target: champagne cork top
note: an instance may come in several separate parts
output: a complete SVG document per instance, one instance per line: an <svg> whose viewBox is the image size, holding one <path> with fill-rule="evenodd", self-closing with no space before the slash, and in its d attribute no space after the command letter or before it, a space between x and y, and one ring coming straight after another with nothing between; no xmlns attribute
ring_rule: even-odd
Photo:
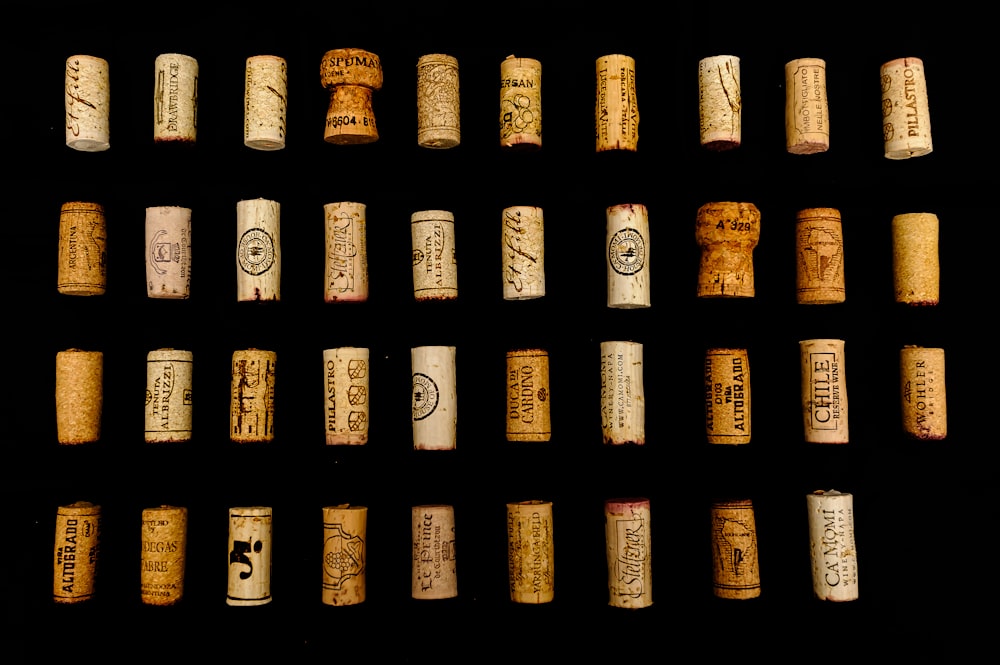
<svg viewBox="0 0 1000 665"><path fill-rule="evenodd" d="M321 82L326 89L341 85L357 85L377 90L381 89L383 82L383 73L381 64L377 55L366 50L355 48L341 48L327 51L322 58L320 70Z"/></svg>

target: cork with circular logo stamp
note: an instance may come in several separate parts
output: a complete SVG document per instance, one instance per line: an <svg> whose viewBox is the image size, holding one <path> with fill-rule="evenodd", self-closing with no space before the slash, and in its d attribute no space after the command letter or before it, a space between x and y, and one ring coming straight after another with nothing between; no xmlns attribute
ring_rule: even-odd
<svg viewBox="0 0 1000 665"><path fill-rule="evenodd" d="M456 346L422 346L411 348L412 388L412 422L413 446L415 450L451 450L456 448L457 422Z"/></svg>
<svg viewBox="0 0 1000 665"><path fill-rule="evenodd" d="M237 301L280 301L281 254L280 247L280 204L275 201L260 198L240 201L237 205Z"/></svg>

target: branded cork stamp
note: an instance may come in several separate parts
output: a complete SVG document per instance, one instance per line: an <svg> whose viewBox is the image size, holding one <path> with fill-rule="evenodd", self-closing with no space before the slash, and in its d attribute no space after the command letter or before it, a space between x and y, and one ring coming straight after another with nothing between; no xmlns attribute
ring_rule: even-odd
<svg viewBox="0 0 1000 665"><path fill-rule="evenodd" d="M282 150L286 143L287 101L287 63L284 58L273 55L259 55L247 57L245 69L244 104L244 145L248 148L265 151Z"/></svg>
<svg viewBox="0 0 1000 665"><path fill-rule="evenodd" d="M855 541L853 495L835 490L819 490L806 495L810 546L810 555L814 596L820 600L837 602L852 601L859 598L857 549Z"/></svg>
<svg viewBox="0 0 1000 665"><path fill-rule="evenodd" d="M61 604L71 604L85 602L93 598L96 590L100 545L101 507L85 500L58 507L56 515L53 567L53 602Z"/></svg>
<svg viewBox="0 0 1000 665"><path fill-rule="evenodd" d="M88 55L73 55L66 59L65 78L65 141L67 146L75 150L86 152L96 152L105 151L110 148L109 126L110 102L109 61L99 57Z"/></svg>
<svg viewBox="0 0 1000 665"><path fill-rule="evenodd" d="M612 445L645 445L645 399L643 379L643 344L631 341L607 341L600 344L601 402L602 443Z"/></svg>
<svg viewBox="0 0 1000 665"><path fill-rule="evenodd" d="M701 59L698 64L700 139L701 146L712 151L725 151L737 148L741 145L742 100L740 81L740 58L733 55L718 55Z"/></svg>
<svg viewBox="0 0 1000 665"><path fill-rule="evenodd" d="M508 441L519 441L542 442L549 441L552 436L550 408L551 400L549 378L549 356L547 351L540 349L518 349L507 352L506 360L508 396L506 414L506 436Z"/></svg>
<svg viewBox="0 0 1000 665"><path fill-rule="evenodd" d="M830 130L826 78L826 62L818 58L800 58L785 63L785 116L786 150L792 154L814 154L828 151L830 143Z"/></svg>
<svg viewBox="0 0 1000 665"><path fill-rule="evenodd" d="M512 206L504 209L502 213L502 226L501 245L503 294L504 300L524 300L537 298L545 296L544 243L544 224L542 208L533 206Z"/></svg>
<svg viewBox="0 0 1000 665"><path fill-rule="evenodd" d="M711 444L748 444L751 440L751 395L750 372L747 349L738 348L711 348L706 350L704 371L705 409L705 425L707 440Z"/></svg>
<svg viewBox="0 0 1000 665"><path fill-rule="evenodd" d="M943 348L932 348L913 345L907 345L900 350L900 381L903 430L908 437L920 440L944 440L947 436L947 406L945 386L945 352Z"/></svg>
<svg viewBox="0 0 1000 665"><path fill-rule="evenodd" d="M812 339L800 341L801 394L805 441L811 443L834 444L845 444L849 442L848 417L848 405L844 365L844 341L837 339Z"/></svg>
<svg viewBox="0 0 1000 665"><path fill-rule="evenodd" d="M606 211L607 275L607 306L611 308L633 309L650 307L649 262L650 253L648 211L644 204L627 203L608 207Z"/></svg>
<svg viewBox="0 0 1000 665"><path fill-rule="evenodd" d="M599 57L596 61L596 107L595 112L596 132L596 152L602 152L612 150L637 151L639 116L636 91L636 63L633 57L621 54L612 54Z"/></svg>
<svg viewBox="0 0 1000 665"><path fill-rule="evenodd" d="M608 499L604 504L606 556L608 569L609 606L626 609L641 609L652 605L652 544L650 526L650 501L645 498Z"/></svg>
<svg viewBox="0 0 1000 665"><path fill-rule="evenodd" d="M413 506L411 512L412 560L411 595L413 599L426 600L452 598L458 595L454 509L451 505L432 504Z"/></svg>
<svg viewBox="0 0 1000 665"><path fill-rule="evenodd" d="M754 511L751 500L743 499L730 501L720 501L713 503L711 510L711 524L714 595L719 598L743 600L758 597L762 592L758 564L758 545Z"/></svg>
<svg viewBox="0 0 1000 665"><path fill-rule="evenodd" d="M145 425L145 441L149 443L172 442L186 442L192 438L193 407L193 355L191 351L164 348L148 351L146 364Z"/></svg>
<svg viewBox="0 0 1000 665"><path fill-rule="evenodd" d="M830 304L844 302L846 296L844 274L844 246L840 211L832 208L810 208L801 210L796 215L797 299L798 304Z"/></svg>
<svg viewBox="0 0 1000 665"><path fill-rule="evenodd" d="M146 253L145 259L147 290L147 296L151 298L184 299L190 297L192 259L191 218L192 212L190 208L175 206L146 207L145 222L145 231Z"/></svg>
<svg viewBox="0 0 1000 665"><path fill-rule="evenodd" d="M271 507L251 506L247 507L234 507L229 509L228 564L228 579L226 603L231 606L257 606L271 603L272 511Z"/></svg>
<svg viewBox="0 0 1000 665"><path fill-rule="evenodd" d="M197 133L198 87L199 66L196 59L187 55L176 53L168 53L157 56L154 67L155 72L153 138L155 143L169 143L192 144L196 141Z"/></svg>
<svg viewBox="0 0 1000 665"><path fill-rule="evenodd" d="M281 254L280 249L280 203L261 198L241 201L237 203L237 301L280 301Z"/></svg>
<svg viewBox="0 0 1000 665"><path fill-rule="evenodd" d="M341 145L350 144L365 144L377 141L379 137L372 102L373 92L380 90L383 84L383 70L379 57L375 54L359 48L344 48L327 51L321 60L320 77L323 87L328 90L330 95L325 124L324 140L329 143Z"/></svg>
<svg viewBox="0 0 1000 665"><path fill-rule="evenodd" d="M454 57L446 54L434 53L420 56L417 63L417 144L422 147L436 149L445 149L459 146L461 139L459 80L459 71L458 60Z"/></svg>
<svg viewBox="0 0 1000 665"><path fill-rule="evenodd" d="M531 500L507 504L508 566L508 579L511 602L523 604L544 604L552 601L554 597L554 550L553 527L553 505L550 501Z"/></svg>
<svg viewBox="0 0 1000 665"><path fill-rule="evenodd" d="M457 422L456 356L456 346L422 346L411 348L412 388L412 421L413 445L415 450L453 450L456 446Z"/></svg>
<svg viewBox="0 0 1000 665"><path fill-rule="evenodd" d="M325 230L325 302L365 302L368 298L368 265L366 225L366 204L354 202L336 202L324 204Z"/></svg>
<svg viewBox="0 0 1000 665"><path fill-rule="evenodd" d="M933 151L927 87L922 59L907 57L892 60L881 65L883 133L884 137L884 155L887 159L898 160L926 155Z"/></svg>
<svg viewBox="0 0 1000 665"><path fill-rule="evenodd" d="M418 301L441 300L455 300L458 296L458 272L455 239L455 220L452 212L441 210L423 210L411 214L411 239L414 298Z"/></svg>
<svg viewBox="0 0 1000 665"><path fill-rule="evenodd" d="M696 220L696 240L700 248L700 257L697 292L698 297L755 297L753 252L759 240L761 215L757 207L752 203L736 202L713 202L705 204L698 209Z"/></svg>
<svg viewBox="0 0 1000 665"><path fill-rule="evenodd" d="M107 231L104 206L90 202L66 202L60 207L57 288L61 294L89 296L105 294L107 285Z"/></svg>
<svg viewBox="0 0 1000 665"><path fill-rule="evenodd" d="M501 148L524 150L536 150L542 148L541 62L531 58L521 58L510 55L500 64L500 111L499 115L500 137Z"/></svg>
<svg viewBox="0 0 1000 665"><path fill-rule="evenodd" d="M103 382L104 366L103 352L72 348L58 352L56 356L55 398L56 408L57 439L60 444L78 444L97 442L101 436L104 390Z"/></svg>
<svg viewBox="0 0 1000 665"><path fill-rule="evenodd" d="M369 430L369 348L341 347L323 350L326 390L325 409L326 445L363 445L368 442Z"/></svg>
<svg viewBox="0 0 1000 665"><path fill-rule="evenodd" d="M266 443L274 441L276 352L251 348L234 352L232 358L230 423L230 439L237 443Z"/></svg>
<svg viewBox="0 0 1000 665"><path fill-rule="evenodd" d="M366 599L367 553L367 507L341 504L323 508L323 553L322 604L334 606L344 606L362 604Z"/></svg>
<svg viewBox="0 0 1000 665"><path fill-rule="evenodd" d="M147 508L142 511L141 534L141 558L140 595L143 604L161 606L175 605L183 599L185 582L188 514L187 508L163 505L155 508Z"/></svg>

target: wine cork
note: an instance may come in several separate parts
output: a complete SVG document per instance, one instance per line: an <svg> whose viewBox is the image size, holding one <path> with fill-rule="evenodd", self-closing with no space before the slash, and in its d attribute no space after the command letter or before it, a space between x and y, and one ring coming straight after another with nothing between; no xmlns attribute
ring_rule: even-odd
<svg viewBox="0 0 1000 665"><path fill-rule="evenodd" d="M829 304L845 302L844 262L844 246L840 211L833 208L809 208L798 211L796 220L797 298L798 304Z"/></svg>
<svg viewBox="0 0 1000 665"><path fill-rule="evenodd" d="M419 146L435 149L446 149L458 146L461 140L459 78L458 60L452 56L444 54L427 54L418 58L417 67L417 142Z"/></svg>
<svg viewBox="0 0 1000 665"><path fill-rule="evenodd" d="M933 151L927 88L922 60L914 57L906 57L892 60L881 65L883 130L884 140L884 157L895 160L923 156Z"/></svg>
<svg viewBox="0 0 1000 665"><path fill-rule="evenodd" d="M834 444L846 444L849 440L848 417L848 405L844 366L844 341L837 339L812 339L800 341L801 394L805 441L811 443Z"/></svg>
<svg viewBox="0 0 1000 665"><path fill-rule="evenodd" d="M600 56L596 61L596 152L614 150L637 151L639 115L636 91L636 69L634 57L618 54Z"/></svg>
<svg viewBox="0 0 1000 665"><path fill-rule="evenodd" d="M105 294L107 282L107 232L104 208L101 204L86 202L66 202L60 208L57 291L62 294L88 296Z"/></svg>
<svg viewBox="0 0 1000 665"><path fill-rule="evenodd" d="M230 438L235 443L266 443L274 440L274 420L276 352L251 348L234 352L232 358Z"/></svg>
<svg viewBox="0 0 1000 665"><path fill-rule="evenodd" d="M698 71L699 91L700 143L702 147L715 151L725 151L737 148L741 145L741 125L742 105L740 81L740 58L732 55L718 55L700 59Z"/></svg>
<svg viewBox="0 0 1000 665"><path fill-rule="evenodd" d="M896 302L916 306L933 306L939 303L940 266L939 261L939 221L936 215L931 213L909 213L893 216L892 223L894 290Z"/></svg>
<svg viewBox="0 0 1000 665"><path fill-rule="evenodd" d="M760 212L754 204L735 202L712 202L700 207L697 214L696 239L701 249L697 293L698 297L751 297L755 296L753 253L760 237Z"/></svg>
<svg viewBox="0 0 1000 665"><path fill-rule="evenodd" d="M551 439L549 364L548 352L540 349L520 349L507 351L506 360L508 395L506 437L508 441L546 442Z"/></svg>
<svg viewBox="0 0 1000 665"><path fill-rule="evenodd" d="M456 348L452 346L422 346L411 348L412 390L412 424L413 444L414 450L451 450L456 448L457 418L456 358Z"/></svg>
<svg viewBox="0 0 1000 665"><path fill-rule="evenodd" d="M714 502L711 509L712 531L713 579L714 595L719 598L744 600L759 597L761 590L758 561L758 545L753 505L750 499Z"/></svg>
<svg viewBox="0 0 1000 665"><path fill-rule="evenodd" d="M379 137L376 125L372 102L373 92L380 90L383 84L383 72L381 62L376 54L357 48L344 48L327 51L322 58L320 69L321 83L330 93L325 125L324 140L329 143L341 145L350 144L365 144L377 141Z"/></svg>
<svg viewBox="0 0 1000 665"><path fill-rule="evenodd" d="M342 504L323 508L323 557L322 602L327 605L338 606L356 605L364 602L366 598L367 528L367 507Z"/></svg>
<svg viewBox="0 0 1000 665"><path fill-rule="evenodd" d="M855 541L853 503L853 495L833 490L824 491L820 490L806 495L807 504L813 588L815 597L820 600L839 602L856 600L859 596L857 552Z"/></svg>
<svg viewBox="0 0 1000 665"><path fill-rule="evenodd" d="M502 215L502 239L501 244L502 262L503 294L504 300L524 300L538 298L545 296L544 243L544 221L542 208L531 206L512 206L504 209Z"/></svg>
<svg viewBox="0 0 1000 665"><path fill-rule="evenodd" d="M271 603L272 521L272 511L270 507L253 506L249 507L234 507L229 509L228 564L228 581L226 603L231 606L257 606Z"/></svg>
<svg viewBox="0 0 1000 665"><path fill-rule="evenodd" d="M547 501L529 500L507 504L508 570L510 597L513 602L525 604L541 604L551 602L554 596L554 551L552 503Z"/></svg>
<svg viewBox="0 0 1000 665"><path fill-rule="evenodd" d="M705 421L707 441L711 444L746 444L751 442L751 389L748 353L744 348L709 348L705 354L704 382L705 396Z"/></svg>
<svg viewBox="0 0 1000 665"><path fill-rule="evenodd" d="M653 605L652 586L650 512L650 501L644 498L609 499L604 503L605 536L608 572L609 606L627 609L640 609Z"/></svg>
<svg viewBox="0 0 1000 665"><path fill-rule="evenodd" d="M188 513L186 508L165 505L155 508L147 508L142 511L141 546L141 568L140 587L142 603L147 605L166 606L177 604L183 597L185 575Z"/></svg>
<svg viewBox="0 0 1000 665"><path fill-rule="evenodd" d="M100 550L101 507L86 501L78 502L58 507L56 515L53 568L53 602L61 604L70 604L88 601L94 597Z"/></svg>
<svg viewBox="0 0 1000 665"><path fill-rule="evenodd" d="M185 144L193 144L197 137L197 118L199 65L196 59L187 55L175 53L159 54L155 60L154 111L153 136L154 142L161 143L167 142Z"/></svg>
<svg viewBox="0 0 1000 665"><path fill-rule="evenodd" d="M813 154L825 152L829 149L830 133L825 60L817 58L800 58L785 63L785 117L786 151L792 154Z"/></svg>
<svg viewBox="0 0 1000 665"><path fill-rule="evenodd" d="M454 508L449 505L420 505L411 508L412 559L411 594L414 599L443 599L456 597L458 593L456 560Z"/></svg>
<svg viewBox="0 0 1000 665"><path fill-rule="evenodd" d="M416 212L411 215L411 229L414 297L417 301L440 300L455 300L458 295L458 275L455 240L455 223L453 213L442 210L425 210Z"/></svg>
<svg viewBox="0 0 1000 665"><path fill-rule="evenodd" d="M901 348L900 367L902 398L902 420L904 432L911 438L923 440L941 440L947 437L947 407L945 385L945 353L943 348L932 348L908 345Z"/></svg>
<svg viewBox="0 0 1000 665"><path fill-rule="evenodd" d="M146 207L145 223L147 297L151 298L184 299L190 296L192 256L192 243L191 209L177 206Z"/></svg>
<svg viewBox="0 0 1000 665"><path fill-rule="evenodd" d="M148 352L146 363L145 436L146 443L169 442L186 442L192 438L193 407L193 355L191 351L163 348Z"/></svg>
<svg viewBox="0 0 1000 665"><path fill-rule="evenodd" d="M369 422L369 348L341 347L323 350L323 359L325 367L326 395L325 403L326 421L326 445L363 445L368 442Z"/></svg>
<svg viewBox="0 0 1000 665"><path fill-rule="evenodd" d="M110 146L109 131L109 115L110 95L109 64L105 59L88 55L73 55L66 59L65 86L65 111L66 123L65 140L67 146L78 151L97 152L108 150Z"/></svg>
<svg viewBox="0 0 1000 665"><path fill-rule="evenodd" d="M245 69L244 106L244 146L263 151L282 150L286 146L287 101L287 64L284 58L272 55L259 55L247 57Z"/></svg>
<svg viewBox="0 0 1000 665"><path fill-rule="evenodd" d="M69 349L56 353L56 407L57 439L60 444L76 444L96 442L100 439L101 433L103 402L103 353L98 351L88 351L77 349Z"/></svg>
<svg viewBox="0 0 1000 665"><path fill-rule="evenodd" d="M274 200L258 199L238 201L237 208L237 297L239 301L280 301L281 252L280 247L280 204Z"/></svg>
<svg viewBox="0 0 1000 665"><path fill-rule="evenodd" d="M500 64L500 147L505 148L512 148L524 150L536 150L542 147L541 76L542 70L540 61L529 58L520 58L510 55Z"/></svg>
<svg viewBox="0 0 1000 665"><path fill-rule="evenodd" d="M643 380L643 344L630 341L605 341L600 344L601 360L600 366L601 378L601 417L602 439L604 444L617 445L632 444L645 445L645 400Z"/></svg>
<svg viewBox="0 0 1000 665"><path fill-rule="evenodd" d="M650 307L649 263L650 253L648 214L646 206L642 204L621 204L608 207L606 211L607 273L607 307L629 309Z"/></svg>
<svg viewBox="0 0 1000 665"><path fill-rule="evenodd" d="M365 302L368 298L368 267L366 229L366 204L354 202L336 202L324 204L325 228L325 302Z"/></svg>

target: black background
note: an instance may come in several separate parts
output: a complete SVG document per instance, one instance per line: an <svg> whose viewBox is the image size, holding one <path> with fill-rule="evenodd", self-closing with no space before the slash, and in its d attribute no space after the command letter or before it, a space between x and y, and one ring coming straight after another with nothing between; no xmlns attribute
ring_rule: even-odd
<svg viewBox="0 0 1000 665"><path fill-rule="evenodd" d="M789 12L780 20L743 11L637 10L625 5L595 14L577 8L539 18L539 7L470 10L274 7L255 18L210 9L140 20L123 11L88 20L56 12L18 25L15 84L25 103L6 107L8 270L6 324L9 369L1 474L6 508L4 624L33 651L140 647L183 655L182 644L217 646L242 656L272 645L296 652L454 660L510 651L676 655L700 648L706 658L783 654L794 644L835 651L877 646L898 650L938 643L961 652L990 611L973 609L994 591L987 489L996 485L985 461L996 440L986 409L991 401L992 289L985 277L995 222L986 210L994 175L988 141L996 105L975 50L984 48L976 26L933 16ZM755 252L755 298L698 300L695 213L704 202L751 201L761 210L761 240ZM823 603L812 598L804 495L831 488L854 493L861 598L849 604ZM325 50L360 47L380 55L386 83L372 99L381 137L373 145L337 146L322 141L327 95L318 78ZM651 499L654 606L634 612L608 607L602 502L626 495ZM799 406L799 339L844 338L851 443L834 447L804 444ZM454 452L414 452L410 433L410 347L453 344L457 349L458 445ZM538 607L512 604L507 592L505 503L547 499L554 504L555 601ZM712 595L708 511L713 499L751 498L758 526L762 595L751 601L720 601ZM924 60L935 152L902 162L883 158L878 67L890 59L913 56ZM53 528L56 507L82 499L103 506L102 547L97 597L82 606L60 607L51 601ZM795 296L794 214L807 207L835 207L843 216L847 300L840 305L798 306ZM609 448L600 442L599 344L622 338L644 344L647 445ZM146 353L161 346L192 350L195 360L194 438L186 444L144 444L142 412ZM326 607L320 601L321 507L341 503L369 506L367 600L357 607ZM322 350L340 346L368 346L372 357L370 442L360 448L324 446ZM190 510L184 601L171 608L145 607L139 601L139 522L142 509L164 503ZM228 507L265 504L274 508L273 603L256 609L225 606ZM747 447L708 446L704 434L701 362L713 345L749 349L754 437ZM651 308L619 311L606 307L605 208L618 203L644 203L649 210ZM60 295L55 288L59 208L70 200L103 204L108 234L108 293L92 298ZM103 438L94 444L61 447L55 439L54 368L56 352L72 347L104 351ZM281 302L236 303L236 203L257 196L281 203ZM356 200L367 205L370 299L361 305L323 302L323 204ZM193 209L193 294L186 302L146 298L143 266L144 208L177 204ZM941 219L941 303L929 309L894 303L890 223L895 214L932 211ZM451 503L456 513L459 597L445 602L410 599L410 506ZM898 361L906 343L946 349L949 434L940 442L912 442L901 435ZM267 445L237 445L227 438L231 352L252 346L277 352L275 440ZM111 64L111 150L79 153L64 145L63 76L67 56L100 55ZM509 443L504 436L505 352L522 346L550 351L553 437L549 443ZM791 156L784 147L784 62L801 56L826 59L832 143L827 154ZM410 268L409 215L425 208L451 210L456 220L460 296L453 302L415 303ZM277 54L288 61L288 147L275 153L250 150L242 144L243 74L247 56ZM186 151L153 143L152 118L153 60L167 51L192 55L200 64L197 144ZM743 145L730 153L709 153L698 144L697 60L721 53L741 57ZM594 152L595 58L613 52L635 57L640 120L637 152ZM544 209L547 294L536 301L503 301L500 263L501 210L516 204ZM416 61L427 52L454 55L460 66L462 143L449 151L416 145ZM505 153L498 140L499 64L511 53L542 62L543 149L535 153Z"/></svg>

